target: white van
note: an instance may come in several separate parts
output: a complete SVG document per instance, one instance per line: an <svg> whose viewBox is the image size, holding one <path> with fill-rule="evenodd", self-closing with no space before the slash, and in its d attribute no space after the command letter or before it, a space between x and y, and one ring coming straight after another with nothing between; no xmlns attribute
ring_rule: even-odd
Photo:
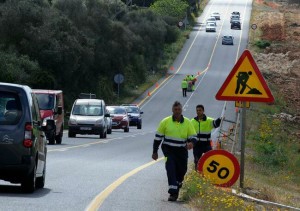
<svg viewBox="0 0 300 211"><path fill-rule="evenodd" d="M68 123L69 128L68 131L68 137L76 137L76 134L91 134L100 135L100 138L106 138L108 129L108 125L107 118L111 115L107 113L104 100L96 99L78 99L74 102Z"/></svg>

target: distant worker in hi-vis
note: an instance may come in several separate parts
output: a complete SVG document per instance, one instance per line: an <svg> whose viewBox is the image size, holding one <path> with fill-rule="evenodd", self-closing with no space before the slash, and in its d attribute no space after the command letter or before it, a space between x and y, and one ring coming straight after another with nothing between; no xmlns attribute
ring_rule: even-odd
<svg viewBox="0 0 300 211"><path fill-rule="evenodd" d="M184 97L188 96L186 95L188 86L188 83L186 79L184 78L181 83L181 85L183 97Z"/></svg>
<svg viewBox="0 0 300 211"><path fill-rule="evenodd" d="M153 145L153 151L152 158L157 161L158 155L158 149L162 141L161 148L165 157L166 162L165 167L167 172L168 182L169 187L168 192L170 194L168 200L171 201L176 201L179 194L179 190L182 186L182 182L187 171L188 157L188 150L192 149L197 140L195 131L189 119L182 115L182 106L179 101L175 101L172 108L173 115L167 117L162 120L159 124L155 137Z"/></svg>

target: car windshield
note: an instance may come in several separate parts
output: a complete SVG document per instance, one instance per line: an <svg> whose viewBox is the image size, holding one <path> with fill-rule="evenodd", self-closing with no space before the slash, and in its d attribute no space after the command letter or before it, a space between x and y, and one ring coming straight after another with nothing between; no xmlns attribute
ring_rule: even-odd
<svg viewBox="0 0 300 211"><path fill-rule="evenodd" d="M14 125L18 123L22 115L22 107L18 95L6 92L4 92L0 91L0 125Z"/></svg>
<svg viewBox="0 0 300 211"><path fill-rule="evenodd" d="M110 114L126 114L126 109L121 107L110 107L106 108L108 109Z"/></svg>
<svg viewBox="0 0 300 211"><path fill-rule="evenodd" d="M230 36L224 36L223 39L230 40L233 38Z"/></svg>
<svg viewBox="0 0 300 211"><path fill-rule="evenodd" d="M51 94L36 94L38 100L39 106L40 109L43 110L50 110L54 109L55 101L55 95Z"/></svg>
<svg viewBox="0 0 300 211"><path fill-rule="evenodd" d="M127 112L130 113L139 113L139 109L136 107L126 107Z"/></svg>
<svg viewBox="0 0 300 211"><path fill-rule="evenodd" d="M79 104L74 106L72 114L74 115L89 116L102 116L103 114L102 110L103 110L101 105L81 105Z"/></svg>

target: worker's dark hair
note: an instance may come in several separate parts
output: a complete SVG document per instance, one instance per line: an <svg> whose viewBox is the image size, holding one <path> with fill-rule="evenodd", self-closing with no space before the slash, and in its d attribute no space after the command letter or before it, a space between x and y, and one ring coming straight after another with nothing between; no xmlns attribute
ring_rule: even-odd
<svg viewBox="0 0 300 211"><path fill-rule="evenodd" d="M198 108L202 108L204 112L204 106L200 104L196 106L196 110Z"/></svg>
<svg viewBox="0 0 300 211"><path fill-rule="evenodd" d="M178 106L182 107L181 103L179 101L175 101L172 107L178 107Z"/></svg>

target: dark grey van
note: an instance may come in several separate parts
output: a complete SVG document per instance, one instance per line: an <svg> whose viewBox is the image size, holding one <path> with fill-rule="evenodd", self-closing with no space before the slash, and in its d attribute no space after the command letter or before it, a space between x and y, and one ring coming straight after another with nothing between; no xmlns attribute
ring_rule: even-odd
<svg viewBox="0 0 300 211"><path fill-rule="evenodd" d="M33 192L37 188L43 188L45 183L47 146L47 143L44 131L52 129L55 126L53 120L47 121L46 125L42 126L39 109L38 102L35 96L32 92L31 88L22 85L5 83L0 83L0 179L14 183L21 183L22 189L26 192Z"/></svg>

